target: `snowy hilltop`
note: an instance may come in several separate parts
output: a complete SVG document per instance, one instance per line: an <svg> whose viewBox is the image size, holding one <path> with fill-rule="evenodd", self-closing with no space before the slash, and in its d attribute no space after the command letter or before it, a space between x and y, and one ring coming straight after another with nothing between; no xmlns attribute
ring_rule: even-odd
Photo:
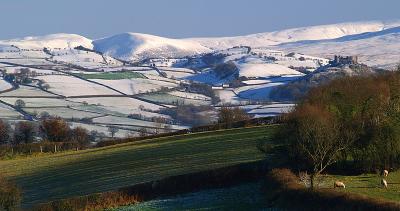
<svg viewBox="0 0 400 211"><path fill-rule="evenodd" d="M35 48L39 49L44 48L70 48L81 46L103 53L104 55L127 61L138 61L151 58L179 58L218 51L238 46L247 46L255 48L266 47L273 49L289 52L302 53L319 57L332 58L334 54L360 55L360 61L372 66L387 67L391 67L398 62L400 54L400 29L400 21L383 22L381 21L371 21L369 22L361 22L345 23L297 28L279 31L262 33L244 36L231 37L172 39L147 34L133 33L124 33L104 38L92 40L78 35L68 34L58 34L39 37L30 37L19 39L0 41L0 49L10 48L10 46L26 49Z"/></svg>

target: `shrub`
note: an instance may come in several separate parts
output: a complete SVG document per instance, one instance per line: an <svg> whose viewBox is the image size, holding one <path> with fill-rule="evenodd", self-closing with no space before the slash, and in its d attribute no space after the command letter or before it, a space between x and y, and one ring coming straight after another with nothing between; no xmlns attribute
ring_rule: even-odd
<svg viewBox="0 0 400 211"><path fill-rule="evenodd" d="M4 177L0 176L0 210L15 210L20 206L21 200L22 199L21 192L16 186L16 185L5 179Z"/></svg>

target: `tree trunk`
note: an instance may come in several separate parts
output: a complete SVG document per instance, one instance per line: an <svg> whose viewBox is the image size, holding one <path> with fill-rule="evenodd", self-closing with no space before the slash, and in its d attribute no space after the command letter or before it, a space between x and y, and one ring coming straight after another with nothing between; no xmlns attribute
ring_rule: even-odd
<svg viewBox="0 0 400 211"><path fill-rule="evenodd" d="M314 173L310 175L310 187L312 190L316 187L314 187L315 184L314 183L316 175L315 173Z"/></svg>

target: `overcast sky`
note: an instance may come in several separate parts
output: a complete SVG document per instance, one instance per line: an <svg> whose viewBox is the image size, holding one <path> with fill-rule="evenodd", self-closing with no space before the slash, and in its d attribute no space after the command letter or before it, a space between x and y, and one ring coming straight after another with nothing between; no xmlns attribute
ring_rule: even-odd
<svg viewBox="0 0 400 211"><path fill-rule="evenodd" d="M91 38L99 38L123 32L139 32L175 38L214 36L230 36L257 33L296 27L354 21L383 20L395 20L400 19L400 0L0 0L0 39L5 39L35 35L42 35L54 33L75 33Z"/></svg>

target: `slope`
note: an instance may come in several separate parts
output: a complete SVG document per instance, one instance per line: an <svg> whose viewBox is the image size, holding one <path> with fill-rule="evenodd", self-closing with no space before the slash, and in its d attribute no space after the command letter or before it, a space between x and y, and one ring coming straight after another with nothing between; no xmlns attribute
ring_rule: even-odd
<svg viewBox="0 0 400 211"><path fill-rule="evenodd" d="M209 52L211 50L196 42L184 40L172 39L160 37L152 35L135 33L125 33L93 41L95 50L103 53L106 55L128 61L149 58L168 58L181 57Z"/></svg>
<svg viewBox="0 0 400 211"><path fill-rule="evenodd" d="M279 31L255 34L251 35L234 37L210 38L193 38L187 40L196 41L203 45L213 49L225 49L234 46L246 45L253 47L259 47L276 45L286 43L309 40L318 40L333 39L345 36L364 33L367 32L375 32L398 26L400 26L400 21L387 22L377 21L373 21L369 22L355 22L325 25L296 28Z"/></svg>
<svg viewBox="0 0 400 211"><path fill-rule="evenodd" d="M256 147L258 141L264 140L271 135L275 127L270 126L217 131L161 138L103 148L45 156L24 158L14 160L0 161L0 168L7 177L14 179L24 192L23 206L30 206L37 203L74 196L107 191L144 182L163 178L169 176L201 171L242 163L261 160L265 157Z"/></svg>
<svg viewBox="0 0 400 211"><path fill-rule="evenodd" d="M73 48L81 45L87 48L92 48L92 41L89 39L79 35L73 34L51 34L51 35L32 37L27 37L20 39L6 40L0 41L0 45L7 46L13 45L19 48L24 49L33 49L54 48Z"/></svg>

